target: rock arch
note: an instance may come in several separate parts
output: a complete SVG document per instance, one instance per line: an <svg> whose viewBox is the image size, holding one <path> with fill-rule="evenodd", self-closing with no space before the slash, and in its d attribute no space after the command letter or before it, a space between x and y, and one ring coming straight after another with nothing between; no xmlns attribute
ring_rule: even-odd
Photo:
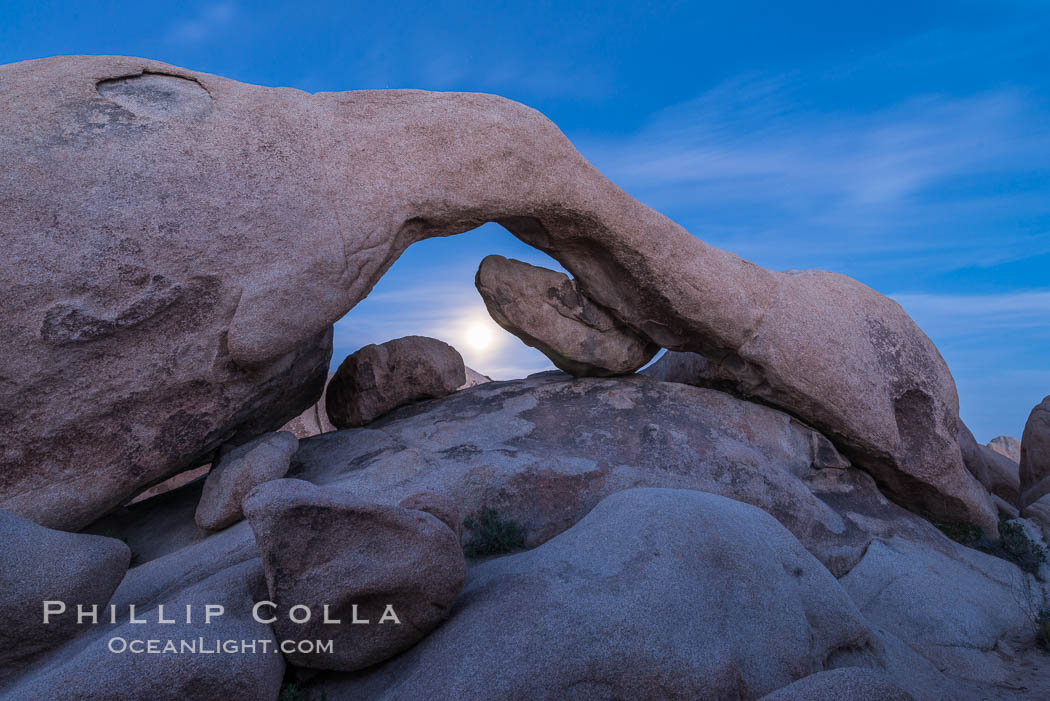
<svg viewBox="0 0 1050 701"><path fill-rule="evenodd" d="M409 245L424 238L457 234L492 220L559 261L576 278L582 291L636 331L667 349L704 353L721 365L722 382L741 394L788 410L835 440L847 457L879 478L896 501L940 519L972 521L994 532L996 519L986 492L965 472L956 439L958 410L954 381L935 347L895 302L844 276L817 271L771 272L707 244L623 192L588 163L549 120L525 106L491 95L400 90L316 94L254 86L142 59L119 57L60 57L0 67L8 105L0 122L0 160L15 165L0 183L0 239L8 252L0 267L11 288L0 321L0 420L6 428L0 468L0 505L52 526L77 528L138 491L204 458L222 442L243 440L292 418L319 395L330 350L330 326L356 304ZM81 343L49 344L41 328L56 308L103 321ZM906 417L936 438L918 455L899 433L896 406L909 391L929 398L926 412ZM206 90L207 110L197 90L166 92L133 76L159 74ZM917 502L896 484L920 484L944 498ZM97 88L117 80L129 111ZM155 119L155 98L184 106ZM141 306L156 291L165 304ZM149 284L160 275L166 283L159 293ZM207 291L178 298L172 290Z"/></svg>

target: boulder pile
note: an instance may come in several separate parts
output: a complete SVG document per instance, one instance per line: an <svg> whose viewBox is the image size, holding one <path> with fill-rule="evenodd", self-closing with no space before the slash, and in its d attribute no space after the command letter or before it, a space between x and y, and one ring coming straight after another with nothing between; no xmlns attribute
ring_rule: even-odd
<svg viewBox="0 0 1050 701"><path fill-rule="evenodd" d="M0 66L5 103L0 119L1 274L7 290L0 307L0 613L0 699L345 699L1050 699L1050 397L1034 409L1019 444L1003 436L981 446L960 419L954 380L936 348L899 305L849 277L818 271L774 272L711 247L609 183L539 112L492 95L390 91L311 94L244 84L140 58L77 55ZM330 373L333 328L413 241L465 232L491 220L557 260L569 275L492 255L478 269L475 284L495 322L546 354L559 370L498 382L467 368L455 348L437 339L412 335L360 348Z"/></svg>

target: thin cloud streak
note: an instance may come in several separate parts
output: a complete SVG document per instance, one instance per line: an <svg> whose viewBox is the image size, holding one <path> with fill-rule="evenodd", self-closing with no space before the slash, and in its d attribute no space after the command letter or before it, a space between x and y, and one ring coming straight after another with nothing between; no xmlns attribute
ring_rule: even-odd
<svg viewBox="0 0 1050 701"><path fill-rule="evenodd" d="M1042 126L1050 116L1021 89L1002 89L964 97L936 94L917 97L866 114L807 109L792 75L770 77L744 76L725 83L694 100L662 111L645 127L627 139L580 143L581 151L615 181L641 200L676 217L702 238L744 254L757 254L770 267L803 267L851 264L864 268L858 254L883 254L896 248L926 251L914 263L943 270L982 264L990 247L1006 258L1030 255L1033 247L1050 250L1049 205L1033 183L1025 192L1026 179L1050 174L1050 137ZM960 251L960 239L977 238L981 245ZM995 182L1009 179L1014 185L1006 196ZM805 258L812 252L820 253L816 262ZM1017 230L1021 218L1031 222Z"/></svg>
<svg viewBox="0 0 1050 701"><path fill-rule="evenodd" d="M1027 291L1012 293L977 295L959 295L924 293L891 295L931 336L946 337L1012 330L1045 330L1050 336L1050 291Z"/></svg>

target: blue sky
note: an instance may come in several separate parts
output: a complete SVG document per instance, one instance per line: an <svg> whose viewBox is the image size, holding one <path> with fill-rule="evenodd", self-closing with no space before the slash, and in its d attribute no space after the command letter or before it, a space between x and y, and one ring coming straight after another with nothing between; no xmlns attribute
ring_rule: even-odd
<svg viewBox="0 0 1050 701"><path fill-rule="evenodd" d="M850 275L901 302L937 344L957 379L963 417L982 442L1003 433L1019 436L1030 408L1050 391L1050 4L1041 0L982 2L571 2L222 2L138 3L5 0L0 7L0 63L63 53L142 55L252 83L314 91L401 87L496 92L538 108L557 123L589 159L632 195L670 216L699 237L773 269L822 268ZM459 347L469 364L496 377L511 377L549 367L544 357L495 330L486 349L471 343L491 327L471 282L479 259L493 252L555 267L552 262L492 224L462 236L418 243L399 260L370 296L337 325L336 362L361 345L412 333L436 335Z"/></svg>

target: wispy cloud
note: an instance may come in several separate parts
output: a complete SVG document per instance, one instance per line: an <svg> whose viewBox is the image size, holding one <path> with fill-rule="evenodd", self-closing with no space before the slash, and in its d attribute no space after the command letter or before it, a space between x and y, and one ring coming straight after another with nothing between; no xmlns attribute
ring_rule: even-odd
<svg viewBox="0 0 1050 701"><path fill-rule="evenodd" d="M1050 115L1021 88L1003 88L963 97L931 93L865 112L813 108L802 95L798 76L740 76L686 103L662 111L629 139L581 143L581 150L618 183L654 207L669 212L703 238L775 267L808 267L814 264L863 266L856 256L898 254L909 264L947 269L983 263L994 233L994 251L999 257L1014 258L1050 252L1050 231L1045 227L1050 204L1028 179L1050 172L1050 136L1042 126ZM1010 179L1009 189L997 184Z"/></svg>
<svg viewBox="0 0 1050 701"><path fill-rule="evenodd" d="M966 295L925 293L892 295L930 335L942 338L1020 330L1042 330L1050 337L1050 290L996 294Z"/></svg>
<svg viewBox="0 0 1050 701"><path fill-rule="evenodd" d="M169 42L182 44L197 44L209 39L233 24L237 14L237 7L231 2L221 2L202 6L192 18L177 21L170 29L167 36Z"/></svg>

